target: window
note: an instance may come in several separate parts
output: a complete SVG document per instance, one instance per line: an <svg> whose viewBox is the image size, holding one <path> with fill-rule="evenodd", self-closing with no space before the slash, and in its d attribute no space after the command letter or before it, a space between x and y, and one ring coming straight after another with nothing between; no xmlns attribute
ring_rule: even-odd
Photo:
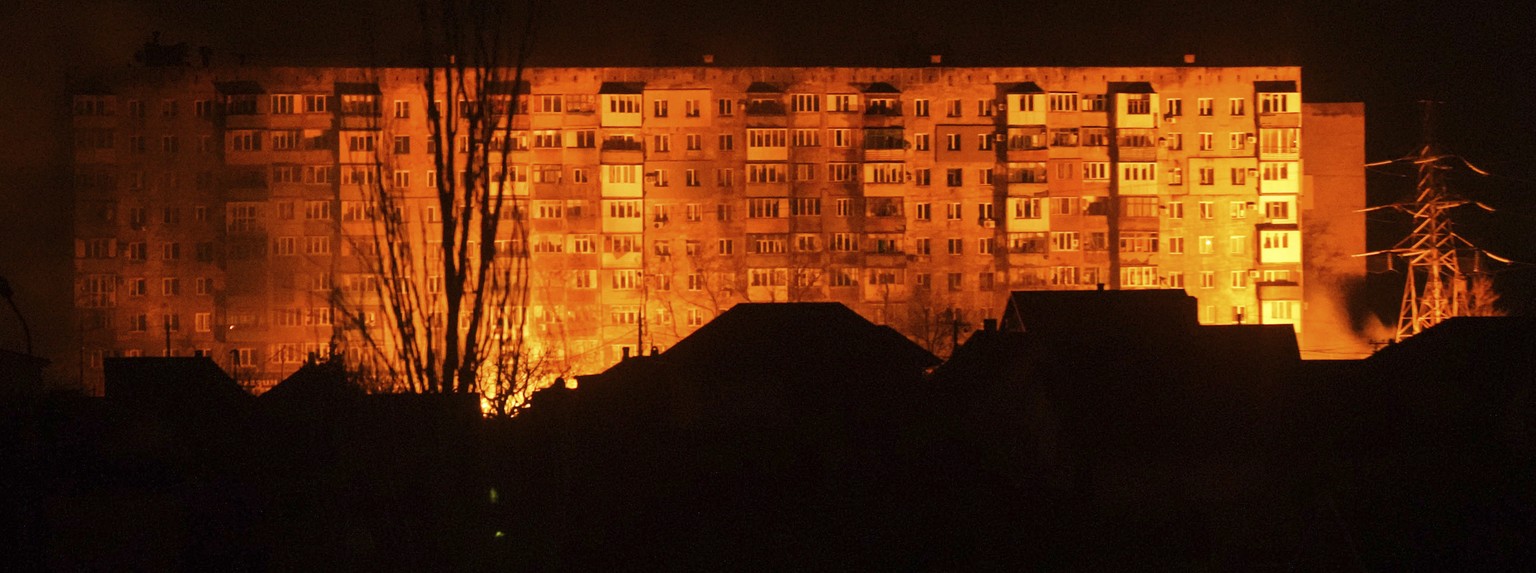
<svg viewBox="0 0 1536 573"><path fill-rule="evenodd" d="M810 163L796 163L794 166L794 181L812 181L815 177L815 165Z"/></svg>
<svg viewBox="0 0 1536 573"><path fill-rule="evenodd" d="M1233 288L1246 288L1248 283L1248 271L1244 270L1234 270L1229 272L1230 280L1230 286Z"/></svg>
<svg viewBox="0 0 1536 573"><path fill-rule="evenodd" d="M830 250L836 252L853 252L858 251L858 242L857 235L853 233L834 233L833 236Z"/></svg>
<svg viewBox="0 0 1536 573"><path fill-rule="evenodd" d="M1165 117L1178 117L1183 115L1182 108L1182 100L1179 98L1167 98L1165 101Z"/></svg>
<svg viewBox="0 0 1536 573"><path fill-rule="evenodd" d="M1261 178L1266 181L1280 181L1289 179L1289 163L1283 163L1267 162L1262 164Z"/></svg>
<svg viewBox="0 0 1536 573"><path fill-rule="evenodd" d="M931 185L931 168L920 168L913 171L913 184L919 186L927 186Z"/></svg>
<svg viewBox="0 0 1536 573"><path fill-rule="evenodd" d="M179 278L162 278L162 296L173 296L181 294Z"/></svg>
<svg viewBox="0 0 1536 573"><path fill-rule="evenodd" d="M959 220L963 218L963 206L961 202L951 202L946 205L946 218L949 220Z"/></svg>
<svg viewBox="0 0 1536 573"><path fill-rule="evenodd" d="M1247 208L1246 202L1242 201L1232 201L1229 205L1230 217L1235 220L1246 218Z"/></svg>
<svg viewBox="0 0 1536 573"><path fill-rule="evenodd" d="M701 181L696 169L687 169L685 172L685 185L689 187L697 187L701 186Z"/></svg>
<svg viewBox="0 0 1536 573"><path fill-rule="evenodd" d="M1214 185L1215 175L1214 167L1201 167L1198 172L1199 174L1199 185Z"/></svg>
<svg viewBox="0 0 1536 573"><path fill-rule="evenodd" d="M993 99L981 99L977 101L978 117L989 117L994 116L997 105L997 100ZM1029 101L1032 109L1034 97L1026 96L1020 101Z"/></svg>
<svg viewBox="0 0 1536 573"><path fill-rule="evenodd" d="M963 186L963 170L959 168L950 168L946 170L946 185L952 187Z"/></svg>
<svg viewBox="0 0 1536 573"><path fill-rule="evenodd" d="M1200 150L1207 151L1214 149L1214 134L1211 132L1199 132L1200 142Z"/></svg>
<svg viewBox="0 0 1536 573"><path fill-rule="evenodd" d="M642 96L636 95L614 95L608 96L609 108L609 113L622 114L637 114L641 113Z"/></svg>
<svg viewBox="0 0 1536 573"><path fill-rule="evenodd" d="M702 135L698 134L691 134L686 134L686 149L690 151L698 151L702 149Z"/></svg>
<svg viewBox="0 0 1536 573"><path fill-rule="evenodd" d="M1247 249L1248 240L1246 236L1239 235L1229 236L1229 254L1236 255L1241 255L1245 253Z"/></svg>
<svg viewBox="0 0 1536 573"><path fill-rule="evenodd" d="M728 98L722 98L717 100L717 115L728 117L734 115L734 101Z"/></svg>
<svg viewBox="0 0 1536 573"><path fill-rule="evenodd" d="M1146 115L1151 113L1151 98L1150 94L1129 94L1126 101L1127 107L1127 113L1131 115Z"/></svg>
<svg viewBox="0 0 1536 573"><path fill-rule="evenodd" d="M731 255L734 251L734 243L732 239L719 239L717 242L717 252L722 255Z"/></svg>
<svg viewBox="0 0 1536 573"><path fill-rule="evenodd" d="M849 94L835 94L828 96L828 111L833 112L852 112L859 111L859 107L857 101L857 96Z"/></svg>
<svg viewBox="0 0 1536 573"><path fill-rule="evenodd" d="M926 256L931 255L931 248L932 240L929 238L920 238L915 239L914 246L916 254Z"/></svg>
<svg viewBox="0 0 1536 573"><path fill-rule="evenodd" d="M795 237L795 250L798 252L816 252L821 250L821 239L820 235L810 234L797 234Z"/></svg>
<svg viewBox="0 0 1536 573"><path fill-rule="evenodd" d="M946 103L946 117L960 117L962 114L962 101L958 99L949 99Z"/></svg>
<svg viewBox="0 0 1536 573"><path fill-rule="evenodd" d="M783 129L748 129L748 148L781 147L785 147L787 143L787 130Z"/></svg>
<svg viewBox="0 0 1536 573"><path fill-rule="evenodd" d="M838 198L836 201L836 213L838 217L849 217L853 215L852 199L846 198Z"/></svg>
<svg viewBox="0 0 1536 573"><path fill-rule="evenodd" d="M1127 231L1121 233L1119 241L1119 252L1136 253L1153 253L1158 251L1159 236L1157 232L1139 232Z"/></svg>
<svg viewBox="0 0 1536 573"><path fill-rule="evenodd" d="M1215 275L1214 271L1201 271L1201 288L1210 289L1215 287Z"/></svg>
<svg viewBox="0 0 1536 573"><path fill-rule="evenodd" d="M1121 179L1125 181L1156 181L1156 163L1121 163Z"/></svg>
<svg viewBox="0 0 1536 573"><path fill-rule="evenodd" d="M816 129L794 129L792 135L791 144L796 147L816 147L820 146L820 132Z"/></svg>
<svg viewBox="0 0 1536 573"><path fill-rule="evenodd" d="M963 240L959 238L950 238L946 240L946 252L950 255L959 255L963 254Z"/></svg>
<svg viewBox="0 0 1536 573"><path fill-rule="evenodd" d="M1108 162L1083 162L1083 179L1086 181L1101 181L1108 180L1110 172Z"/></svg>
<svg viewBox="0 0 1536 573"><path fill-rule="evenodd" d="M748 204L748 217L753 219L766 218L781 218L783 214L780 207L784 204L784 199L772 198L751 198Z"/></svg>
<svg viewBox="0 0 1536 573"><path fill-rule="evenodd" d="M701 106L699 100L685 100L684 103L685 113L685 117L692 118L701 117Z"/></svg>
<svg viewBox="0 0 1536 573"><path fill-rule="evenodd" d="M926 202L915 204L915 220L926 221L931 220L932 213L931 210L931 204Z"/></svg>
<svg viewBox="0 0 1536 573"><path fill-rule="evenodd" d="M1050 233L1050 243L1052 251L1075 251L1080 249L1080 236L1078 232L1074 231L1058 231Z"/></svg>
<svg viewBox="0 0 1536 573"><path fill-rule="evenodd" d="M1240 98L1229 98L1229 113L1233 116L1244 116L1246 111L1245 104L1245 98L1238 97Z"/></svg>
<svg viewBox="0 0 1536 573"><path fill-rule="evenodd" d="M1266 217L1272 219L1289 219L1289 202L1283 201L1266 201L1264 205Z"/></svg>
<svg viewBox="0 0 1536 573"><path fill-rule="evenodd" d="M913 101L914 115L918 117L928 117L930 114L929 106L930 102L926 99L917 99Z"/></svg>
<svg viewBox="0 0 1536 573"><path fill-rule="evenodd" d="M331 244L330 237L322 236L311 236L306 238L305 243L305 254L310 255L328 255L331 251Z"/></svg>
<svg viewBox="0 0 1536 573"><path fill-rule="evenodd" d="M1122 197L1122 211L1121 215L1125 217L1157 217L1159 209L1159 200L1155 197Z"/></svg>
<svg viewBox="0 0 1536 573"><path fill-rule="evenodd" d="M796 112L819 112L821 109L821 98L815 94L793 94L791 101L791 111Z"/></svg>
<svg viewBox="0 0 1536 573"><path fill-rule="evenodd" d="M663 118L668 116L669 106L669 102L666 100L657 100L653 102L653 117Z"/></svg>
<svg viewBox="0 0 1536 573"><path fill-rule="evenodd" d="M758 254L778 254L786 252L787 247L786 242L786 236L777 234L752 234L747 236L747 243L751 253Z"/></svg>
<svg viewBox="0 0 1536 573"><path fill-rule="evenodd" d="M834 182L854 182L858 181L858 164L852 163L828 163L828 180Z"/></svg>
<svg viewBox="0 0 1536 573"><path fill-rule="evenodd" d="M1170 254L1183 254L1185 242L1183 237L1179 236L1167 238L1167 252Z"/></svg>
<svg viewBox="0 0 1536 573"><path fill-rule="evenodd" d="M298 250L298 237L279 237L274 240L273 251L272 255L279 256L287 256L296 255Z"/></svg>
<svg viewBox="0 0 1536 573"><path fill-rule="evenodd" d="M961 135L956 133L946 134L946 151L958 151L961 147Z"/></svg>
<svg viewBox="0 0 1536 573"><path fill-rule="evenodd" d="M734 149L734 141L733 134L720 134L717 141L719 150L724 151L730 151Z"/></svg>
<svg viewBox="0 0 1536 573"><path fill-rule="evenodd" d="M767 183L783 183L788 181L788 172L787 165L782 163L756 163L747 165L748 173L748 182L756 184Z"/></svg>
<svg viewBox="0 0 1536 573"><path fill-rule="evenodd" d="M1049 96L1049 111L1054 112L1069 112L1078 110L1078 95L1075 93L1051 93ZM1028 97L1020 99L1033 99Z"/></svg>
<svg viewBox="0 0 1536 573"><path fill-rule="evenodd" d="M1245 132L1231 132L1229 135L1229 150L1244 150L1251 135Z"/></svg>
<svg viewBox="0 0 1536 573"><path fill-rule="evenodd" d="M1214 254L1214 236L1204 235L1203 236L1199 236L1198 241L1199 254L1205 255Z"/></svg>
<svg viewBox="0 0 1536 573"><path fill-rule="evenodd" d="M1211 98L1198 98L1197 101L1198 116L1212 116L1214 108L1214 100Z"/></svg>
<svg viewBox="0 0 1536 573"><path fill-rule="evenodd" d="M1183 175L1184 175L1182 167L1171 167L1169 173L1169 185L1183 185Z"/></svg>
<svg viewBox="0 0 1536 573"><path fill-rule="evenodd" d="M1104 112L1106 109L1106 99L1104 94L1084 94L1080 96L1080 110L1087 112Z"/></svg>
<svg viewBox="0 0 1536 573"><path fill-rule="evenodd" d="M796 198L791 204L791 216L817 216L821 215L821 198Z"/></svg>
<svg viewBox="0 0 1536 573"><path fill-rule="evenodd" d="M949 290L954 291L962 290L963 286L963 273L956 273L952 272L947 274L947 286Z"/></svg>
<svg viewBox="0 0 1536 573"><path fill-rule="evenodd" d="M832 147L846 148L852 146L852 129L828 129Z"/></svg>
<svg viewBox="0 0 1536 573"><path fill-rule="evenodd" d="M181 256L180 244L177 242L167 242L162 245L162 259L168 261L180 260Z"/></svg>

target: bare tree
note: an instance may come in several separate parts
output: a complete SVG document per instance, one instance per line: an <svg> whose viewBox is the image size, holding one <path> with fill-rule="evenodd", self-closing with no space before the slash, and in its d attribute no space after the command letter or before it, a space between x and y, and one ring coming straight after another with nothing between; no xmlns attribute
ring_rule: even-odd
<svg viewBox="0 0 1536 573"><path fill-rule="evenodd" d="M512 157L526 137L516 124L526 107L524 72L536 16L532 2L520 13L507 4L488 0L424 0L420 5L423 58L417 77L426 107L427 147L432 166L427 196L412 198L388 169L395 160L383 144L376 147L370 173L344 182L359 187L372 229L352 239L360 260L375 280L337 287L337 304L352 339L365 348L374 374L399 390L424 393L473 393L482 395L498 414L508 413L546 371L546 354L535 349L527 320L531 288L528 246L526 166L515 164ZM378 135L388 128L381 113L374 113Z"/></svg>

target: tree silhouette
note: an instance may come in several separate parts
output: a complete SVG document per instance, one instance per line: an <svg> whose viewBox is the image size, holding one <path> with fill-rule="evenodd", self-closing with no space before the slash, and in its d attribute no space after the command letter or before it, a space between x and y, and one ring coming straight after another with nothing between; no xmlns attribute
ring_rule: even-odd
<svg viewBox="0 0 1536 573"><path fill-rule="evenodd" d="M426 144L431 167L424 195L394 172L403 150L383 144L366 146L368 164L344 175L343 190L357 189L361 207L343 207L342 222L368 222L349 237L358 261L374 279L346 280L334 290L350 340L362 346L369 375L396 390L425 393L479 393L497 413L507 414L545 373L546 361L527 328L530 292L527 165L514 162L513 154L526 147L526 85L524 74L537 10L531 2L522 9L489 0L436 0L419 4L423 56L418 70L375 72L382 77L403 74L420 85L426 112ZM384 142L397 134L420 133L419 126L407 126L411 113L397 109L387 121L376 102L357 110L342 100L343 117L353 112L373 120L365 129Z"/></svg>

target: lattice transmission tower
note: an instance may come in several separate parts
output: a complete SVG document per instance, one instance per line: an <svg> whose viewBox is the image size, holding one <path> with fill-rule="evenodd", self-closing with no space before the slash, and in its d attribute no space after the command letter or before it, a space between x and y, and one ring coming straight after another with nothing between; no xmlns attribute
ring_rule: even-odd
<svg viewBox="0 0 1536 573"><path fill-rule="evenodd" d="M1469 315L1468 295L1469 277L1461 269L1463 257L1471 257L1476 267L1484 256L1503 262L1509 261L1484 251L1452 230L1451 210L1469 204L1492 212L1487 205L1459 197L1447 189L1444 177L1459 163L1480 174L1487 174L1459 157L1446 152L1437 145L1434 136L1434 101L1423 104L1423 141L1414 154L1400 159L1369 164L1367 167L1406 162L1415 166L1417 173L1416 195L1413 201L1367 209L1394 209L1410 214L1414 222L1413 230L1393 248L1368 254L1383 254L1403 258L1408 267L1394 341L1401 341L1450 318Z"/></svg>

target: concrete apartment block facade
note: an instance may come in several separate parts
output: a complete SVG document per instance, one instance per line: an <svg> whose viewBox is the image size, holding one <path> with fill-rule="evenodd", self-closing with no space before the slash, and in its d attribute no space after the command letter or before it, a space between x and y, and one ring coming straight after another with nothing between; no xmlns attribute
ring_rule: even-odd
<svg viewBox="0 0 1536 573"><path fill-rule="evenodd" d="M1304 219L1359 203L1364 174L1343 168L1303 186L1303 158L1335 154L1305 138L1300 69L1295 67L1037 68L683 68L543 68L528 70L514 127L510 190L531 233L496 246L506 257L528 256L531 280L530 328L572 373L596 372L628 353L666 347L739 301L838 301L943 353L952 338L997 315L1013 289L1182 288L1199 299L1202 323L1285 323L1307 336L1310 256L1302 257ZM373 229L362 187L373 177L421 204L406 215L431 224L432 166L420 69L242 68L140 68L77 90L74 103L77 285L83 372L90 383L105 356L208 353L257 387L278 379L347 336L333 305L340 295L367 293L372 276L355 259Z"/></svg>

